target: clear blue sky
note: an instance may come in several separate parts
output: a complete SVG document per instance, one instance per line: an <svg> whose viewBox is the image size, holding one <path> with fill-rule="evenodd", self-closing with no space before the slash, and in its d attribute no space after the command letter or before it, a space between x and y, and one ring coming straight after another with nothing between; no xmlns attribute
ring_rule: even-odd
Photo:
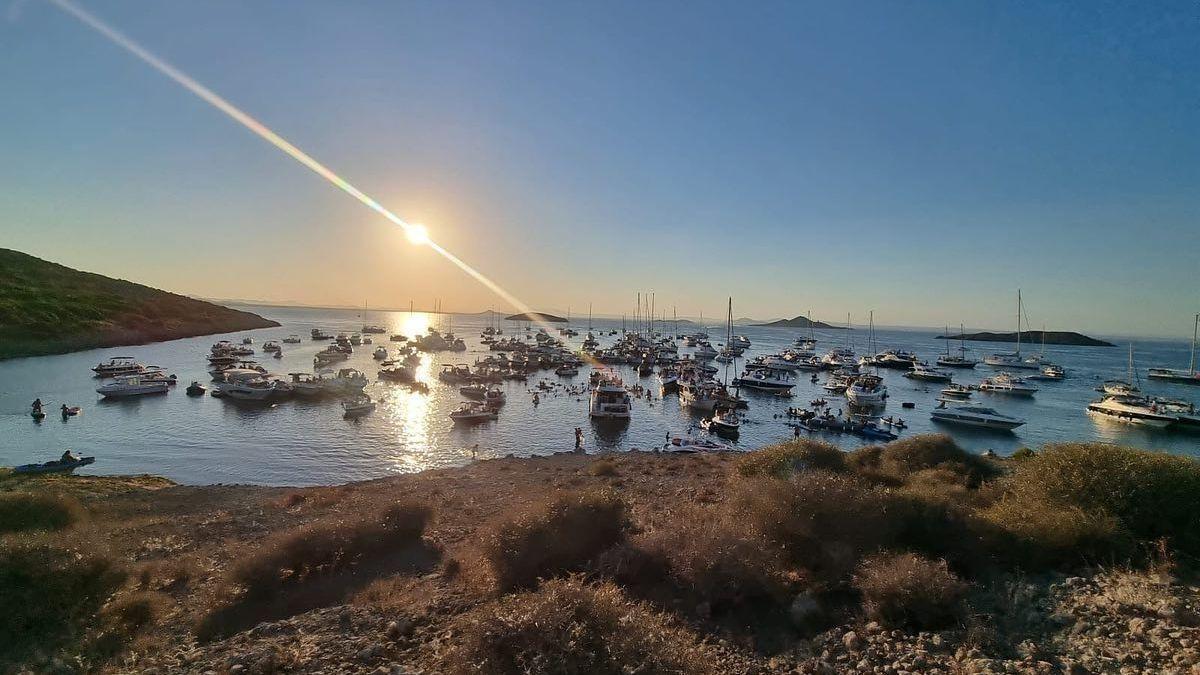
<svg viewBox="0 0 1200 675"><path fill-rule="evenodd" d="M1023 287L1033 324L1111 334L1190 334L1191 314L1200 310L1200 14L1195 3L809 2L161 2L81 0L83 6L260 119L407 219L424 222L438 241L536 307L631 313L636 290L655 289L659 305L716 316L732 294L738 316L776 317L806 312L834 321L874 309L879 323L1010 328L1015 288ZM477 311L495 302L487 292L427 249L409 246L394 227L53 6L37 1L12 4L0 30L0 246L194 295L347 304L404 305L440 297L447 308Z"/></svg>

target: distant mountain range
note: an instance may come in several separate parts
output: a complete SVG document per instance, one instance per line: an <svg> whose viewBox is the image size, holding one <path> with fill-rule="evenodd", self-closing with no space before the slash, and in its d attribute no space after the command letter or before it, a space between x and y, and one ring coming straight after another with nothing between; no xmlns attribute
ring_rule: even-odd
<svg viewBox="0 0 1200 675"><path fill-rule="evenodd" d="M1029 344L1043 344L1043 337L1046 344L1080 346L1116 346L1109 342L1086 336L1076 332L1064 331L1021 331L1021 342ZM1014 343L1017 341L1016 332L999 333L993 332L977 332L963 335L953 334L939 335L936 339L941 339Z"/></svg>
<svg viewBox="0 0 1200 675"><path fill-rule="evenodd" d="M798 316L791 319L781 319L766 323L754 324L759 326L772 327L805 328L809 328L832 329L837 330L848 329L844 326L831 325L821 321L810 321L806 316Z"/></svg>
<svg viewBox="0 0 1200 675"><path fill-rule="evenodd" d="M253 313L241 311L127 281L76 270L12 250L0 249L0 359L61 353L91 348L139 344L194 336L270 327L281 325Z"/></svg>
<svg viewBox="0 0 1200 675"><path fill-rule="evenodd" d="M526 321L533 322L538 321L552 323L566 323L568 319L554 315L537 312L532 312L528 313L523 313L515 314L505 317L505 320L516 321Z"/></svg>

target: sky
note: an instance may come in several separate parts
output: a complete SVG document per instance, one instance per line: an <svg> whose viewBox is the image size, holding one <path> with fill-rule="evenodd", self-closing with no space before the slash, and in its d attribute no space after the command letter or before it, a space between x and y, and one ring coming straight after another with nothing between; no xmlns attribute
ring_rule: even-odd
<svg viewBox="0 0 1200 675"><path fill-rule="evenodd" d="M536 309L632 315L637 291L654 291L659 310L720 317L731 295L736 316L772 318L811 312L818 320L863 322L871 309L878 324L1013 329L1017 287L1033 326L1114 335L1188 335L1200 302L1200 19L1193 2L473 2L143 1L79 0L80 5L258 119L409 222L422 222L437 242ZM357 306L431 306L460 311L507 307L490 291L430 249L407 242L402 231L67 14L41 0L15 0L0 12L0 244L60 263L195 296Z"/></svg>

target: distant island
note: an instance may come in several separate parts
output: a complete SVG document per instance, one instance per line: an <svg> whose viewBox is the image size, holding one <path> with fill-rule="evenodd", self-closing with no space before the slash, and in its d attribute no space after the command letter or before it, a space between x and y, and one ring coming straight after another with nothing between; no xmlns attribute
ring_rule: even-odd
<svg viewBox="0 0 1200 675"><path fill-rule="evenodd" d="M237 310L130 282L76 270L9 249L0 249L0 359L63 353L85 349L139 344L194 336L279 326L279 324L252 313Z"/></svg>
<svg viewBox="0 0 1200 675"><path fill-rule="evenodd" d="M757 326L770 327L807 328L833 329L837 330L848 329L844 326L831 325L820 321L810 321L806 316L798 316L791 319L782 319L768 323L756 324Z"/></svg>
<svg viewBox="0 0 1200 675"><path fill-rule="evenodd" d="M515 321L537 322L560 323L566 323L567 319L558 316L536 312L524 313L514 314L506 317L506 320Z"/></svg>
<svg viewBox="0 0 1200 675"><path fill-rule="evenodd" d="M1022 343L1037 344L1043 343L1043 334L1045 344L1080 346L1116 346L1109 342L1089 337L1076 332L1064 331L1021 331L1021 339ZM956 334L939 335L936 339L942 339L1016 343L1016 332L999 333L991 332L977 332L962 335Z"/></svg>

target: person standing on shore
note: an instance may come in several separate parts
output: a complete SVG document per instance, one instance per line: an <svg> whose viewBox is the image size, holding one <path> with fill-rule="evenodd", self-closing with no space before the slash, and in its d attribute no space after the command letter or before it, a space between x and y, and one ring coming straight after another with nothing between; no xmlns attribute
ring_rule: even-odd
<svg viewBox="0 0 1200 675"><path fill-rule="evenodd" d="M583 433L581 427L575 427L575 450L582 450L583 440Z"/></svg>

